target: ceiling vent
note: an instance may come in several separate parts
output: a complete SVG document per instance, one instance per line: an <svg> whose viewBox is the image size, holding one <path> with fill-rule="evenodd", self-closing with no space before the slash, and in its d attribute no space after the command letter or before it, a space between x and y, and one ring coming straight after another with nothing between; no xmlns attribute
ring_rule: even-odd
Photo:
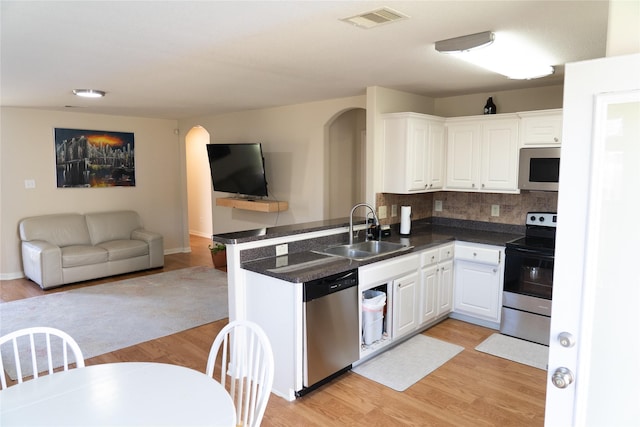
<svg viewBox="0 0 640 427"><path fill-rule="evenodd" d="M366 29L409 18L405 15L389 8L384 8L351 17L342 19L342 21L349 23L362 28Z"/></svg>

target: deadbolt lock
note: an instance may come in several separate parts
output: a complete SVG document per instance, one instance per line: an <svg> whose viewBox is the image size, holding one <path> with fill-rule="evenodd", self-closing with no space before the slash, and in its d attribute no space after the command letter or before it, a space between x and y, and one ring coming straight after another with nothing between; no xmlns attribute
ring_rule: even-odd
<svg viewBox="0 0 640 427"><path fill-rule="evenodd" d="M565 347L566 348L570 348L574 346L575 344L575 339L573 335L571 333L567 332L561 332L558 336L558 340L561 346Z"/></svg>

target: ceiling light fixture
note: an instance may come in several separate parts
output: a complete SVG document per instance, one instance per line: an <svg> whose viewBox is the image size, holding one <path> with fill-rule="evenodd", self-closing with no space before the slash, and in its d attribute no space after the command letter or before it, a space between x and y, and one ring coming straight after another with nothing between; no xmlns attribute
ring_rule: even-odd
<svg viewBox="0 0 640 427"><path fill-rule="evenodd" d="M489 31L463 36L445 40L439 41L435 43L435 49L441 53L450 54L468 52L474 49L478 49L492 44L495 38L494 33Z"/></svg>
<svg viewBox="0 0 640 427"><path fill-rule="evenodd" d="M106 93L105 91L90 89L73 89L73 94L77 96L88 98L99 98L104 97Z"/></svg>
<svg viewBox="0 0 640 427"><path fill-rule="evenodd" d="M439 52L449 54L465 61L505 76L511 79L532 79L544 77L554 73L554 68L548 64L548 58L530 43L514 35L502 32L497 35L489 31L435 42L435 49Z"/></svg>

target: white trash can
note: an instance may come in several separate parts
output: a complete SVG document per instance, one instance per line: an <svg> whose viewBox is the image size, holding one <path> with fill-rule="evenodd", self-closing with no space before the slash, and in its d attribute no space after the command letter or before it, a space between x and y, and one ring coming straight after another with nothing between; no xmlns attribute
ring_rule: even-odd
<svg viewBox="0 0 640 427"><path fill-rule="evenodd" d="M383 326L383 312L386 302L386 295L383 291L368 290L363 292L362 312L363 337L365 345L369 345L382 338Z"/></svg>

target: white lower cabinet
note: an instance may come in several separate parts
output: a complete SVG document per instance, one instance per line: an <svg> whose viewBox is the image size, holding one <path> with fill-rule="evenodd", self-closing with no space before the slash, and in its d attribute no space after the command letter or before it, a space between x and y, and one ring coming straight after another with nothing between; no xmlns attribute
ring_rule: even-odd
<svg viewBox="0 0 640 427"><path fill-rule="evenodd" d="M465 316L462 320L476 319L478 324L495 328L499 328L503 285L504 259L504 249L500 247L487 245L476 245L468 243L456 244L455 281L454 314Z"/></svg>
<svg viewBox="0 0 640 427"><path fill-rule="evenodd" d="M392 343L394 339L415 329L417 325L417 284L419 264L419 257L414 253L367 265L359 268L359 289L362 294L367 290L378 290L386 293L386 304L383 317L383 334L381 339L367 345L362 339L360 355L361 359L367 357ZM365 326L361 314L360 327L363 331ZM359 308L362 314L362 307Z"/></svg>
<svg viewBox="0 0 640 427"><path fill-rule="evenodd" d="M434 320L444 314L451 312L453 305L453 264L454 244L448 244L440 247L428 250L423 252L421 258L421 284L419 314L419 324L425 324Z"/></svg>
<svg viewBox="0 0 640 427"><path fill-rule="evenodd" d="M393 281L393 298L394 302L393 331L392 335L394 339L400 337L409 333L416 329L418 325L418 290L419 277L417 271L397 279Z"/></svg>

